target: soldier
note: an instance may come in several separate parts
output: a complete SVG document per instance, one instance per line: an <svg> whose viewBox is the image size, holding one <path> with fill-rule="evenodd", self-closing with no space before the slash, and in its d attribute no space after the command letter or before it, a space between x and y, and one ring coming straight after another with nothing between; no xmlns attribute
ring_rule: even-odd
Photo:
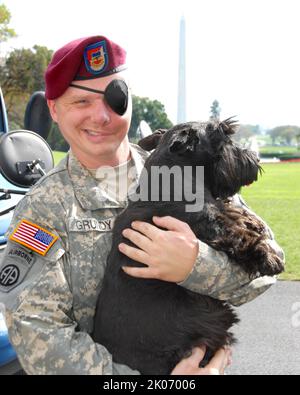
<svg viewBox="0 0 300 395"><path fill-rule="evenodd" d="M127 135L131 120L132 104L125 62L126 53L121 47L103 36L95 36L71 41L55 53L46 71L46 97L53 120L58 123L61 132L70 146L70 151L55 169L51 171L36 184L18 205L7 234L9 240L0 268L0 301L6 304L6 319L11 341L27 374L139 374L126 366L114 363L112 355L102 346L93 342L89 334L92 332L96 301L100 291L107 257L111 246L112 227L116 217L126 205L127 186L116 188L117 180L126 180L128 184L135 184L141 172L147 153L137 146L129 143ZM127 230L126 237L139 247L140 233L143 233L143 245L156 231L164 234L156 245L149 242L142 261L149 266L146 277L175 282L194 291L221 299L237 305L250 301L270 287L277 280L269 277L252 279L236 265L232 263L224 253L216 251L197 239L187 224L170 217L156 218L157 227L139 223L132 229ZM218 372L223 373L230 360L230 350L220 350L205 369L198 367L204 351L196 348L191 357L180 362L174 370L173 374L204 374ZM118 248L126 255L140 261L139 249L123 244ZM146 276L133 268L127 268L128 275ZM279 255L283 253L270 235L270 242ZM153 262L153 256L160 256L159 266Z"/></svg>

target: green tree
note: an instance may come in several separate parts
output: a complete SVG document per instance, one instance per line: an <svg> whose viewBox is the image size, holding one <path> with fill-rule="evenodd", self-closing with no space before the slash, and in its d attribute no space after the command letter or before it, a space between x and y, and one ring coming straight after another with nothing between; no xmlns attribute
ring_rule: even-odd
<svg viewBox="0 0 300 395"><path fill-rule="evenodd" d="M210 120L216 121L220 120L221 107L220 106L218 100L214 100L211 106L210 111Z"/></svg>
<svg viewBox="0 0 300 395"><path fill-rule="evenodd" d="M283 125L285 126L279 126L272 129L268 132L272 139L272 143L275 144L278 139L280 139L280 141L284 140L286 144L290 145L292 143L293 139L296 139L298 134L300 133L300 128L297 126L287 125Z"/></svg>
<svg viewBox="0 0 300 395"><path fill-rule="evenodd" d="M47 139L47 141L50 146L52 150L66 152L69 150L69 146L67 142L65 140L60 132L57 124L53 122L51 130Z"/></svg>
<svg viewBox="0 0 300 395"><path fill-rule="evenodd" d="M276 143L276 142L281 135L282 131L282 128L280 127L276 127L274 128L267 131L269 132L267 132L270 136L272 140L272 144L275 145Z"/></svg>
<svg viewBox="0 0 300 395"><path fill-rule="evenodd" d="M0 7L0 43L6 41L11 38L16 36L16 35L15 31L11 28L8 27L11 18L11 14L7 8L4 4L1 4Z"/></svg>
<svg viewBox="0 0 300 395"><path fill-rule="evenodd" d="M297 146L297 150L300 151L300 132L296 137Z"/></svg>
<svg viewBox="0 0 300 395"><path fill-rule="evenodd" d="M288 126L283 130L282 137L285 141L287 145L291 145L294 139L295 141L297 137L297 136L300 132L300 128L297 126Z"/></svg>
<svg viewBox="0 0 300 395"><path fill-rule="evenodd" d="M139 125L142 120L145 120L149 125L153 131L159 128L164 128L168 129L173 126L167 115L165 111L164 105L160 102L156 100L151 100L147 98L140 97L133 95L133 108L132 119L130 128L129 133L129 138L132 140L137 139L136 133Z"/></svg>
<svg viewBox="0 0 300 395"><path fill-rule="evenodd" d="M22 128L26 105L32 93L36 91L45 89L44 74L46 68L52 57L52 51L45 47L36 45L31 49L16 49L10 53L3 66L0 66L0 76L1 86L5 97L9 121L11 126L10 129Z"/></svg>
<svg viewBox="0 0 300 395"><path fill-rule="evenodd" d="M259 125L243 124L241 124L239 128L237 133L234 135L234 139L237 141L246 141L250 138L261 133L261 131Z"/></svg>

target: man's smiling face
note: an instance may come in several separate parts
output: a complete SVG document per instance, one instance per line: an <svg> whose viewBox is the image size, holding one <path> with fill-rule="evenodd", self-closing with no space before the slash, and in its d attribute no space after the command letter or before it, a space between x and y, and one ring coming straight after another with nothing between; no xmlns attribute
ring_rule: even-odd
<svg viewBox="0 0 300 395"><path fill-rule="evenodd" d="M131 120L132 106L130 95L127 111L121 116L114 112L104 99L104 95L79 89L75 87L70 87L57 99L48 101L49 108L54 121L58 123L61 132L65 139L69 144L73 152L82 164L89 168L95 168L102 165L103 161L108 162L111 156L112 161L111 166L116 165L116 156L121 144L128 144L127 133L129 129ZM76 84L88 88L104 91L108 85L112 80L119 79L126 80L125 73L122 72L104 77L81 81L76 81Z"/></svg>

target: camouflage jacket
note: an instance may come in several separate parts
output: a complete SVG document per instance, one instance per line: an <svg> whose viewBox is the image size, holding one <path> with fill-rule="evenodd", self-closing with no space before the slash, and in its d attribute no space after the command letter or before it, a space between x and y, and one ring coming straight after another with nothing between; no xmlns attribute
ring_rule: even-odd
<svg viewBox="0 0 300 395"><path fill-rule="evenodd" d="M89 334L92 332L96 301L101 288L107 256L111 246L113 220L124 207L124 205L105 199L97 182L86 169L82 167L73 155L68 155L63 161L36 184L17 206L7 235L15 235L17 226L25 220L29 225L41 228L42 240L47 244L50 237L58 237L44 256L15 241L9 240L0 267L0 301L6 305L6 320L11 341L17 352L20 361L27 374L88 374L92 375L113 374L139 374L126 366L114 363L112 355L102 346L93 342ZM264 291L275 282L274 278L265 277L250 281L249 277L236 265L232 264L224 253L217 252L200 241L199 255L193 270L188 277L181 285L199 293L206 294L225 300L237 305L249 301ZM148 154L136 146L131 145L131 149L136 171L136 181L139 176L145 159ZM274 241L270 240L279 254L281 251Z"/></svg>

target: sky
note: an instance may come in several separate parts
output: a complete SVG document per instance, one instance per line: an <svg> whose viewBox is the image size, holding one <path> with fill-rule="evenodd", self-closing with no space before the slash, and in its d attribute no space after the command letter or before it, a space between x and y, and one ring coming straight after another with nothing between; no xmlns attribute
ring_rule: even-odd
<svg viewBox="0 0 300 395"><path fill-rule="evenodd" d="M1 1L10 11L12 16L10 25L19 36L0 47L0 55L4 55L12 48L30 48L37 44L54 50L76 38L92 35L104 35L117 42L127 50L132 89L134 94L162 102L171 121L177 123L177 103L179 48L179 29L181 16L185 16L186 26L186 93L187 121L207 120L212 102L218 99L221 109L221 119L234 115L243 124L259 124L263 129L283 125L300 125L300 45L299 0L110 0L5 0Z"/></svg>

